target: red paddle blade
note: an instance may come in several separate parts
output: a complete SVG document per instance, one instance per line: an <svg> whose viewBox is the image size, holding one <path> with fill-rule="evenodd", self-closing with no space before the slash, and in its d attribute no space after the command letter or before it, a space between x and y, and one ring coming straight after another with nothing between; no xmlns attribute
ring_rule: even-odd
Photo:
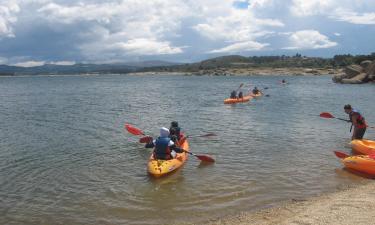
<svg viewBox="0 0 375 225"><path fill-rule="evenodd" d="M125 127L128 132L134 135L144 135L143 131L137 128L132 126L129 124L125 124Z"/></svg>
<svg viewBox="0 0 375 225"><path fill-rule="evenodd" d="M343 152L338 151L334 151L334 154L339 158L343 159L348 157L351 156Z"/></svg>
<svg viewBox="0 0 375 225"><path fill-rule="evenodd" d="M207 155L195 155L196 157L202 161L207 162L213 162L211 163L215 162L215 160L209 156Z"/></svg>
<svg viewBox="0 0 375 225"><path fill-rule="evenodd" d="M375 154L374 154L367 155L370 157L368 158L375 159Z"/></svg>
<svg viewBox="0 0 375 225"><path fill-rule="evenodd" d="M140 144L141 143L149 143L153 141L153 137L149 136L145 136L139 139Z"/></svg>
<svg viewBox="0 0 375 225"><path fill-rule="evenodd" d="M333 115L327 112L322 112L321 114L320 112L320 117L327 118L335 118Z"/></svg>
<svg viewBox="0 0 375 225"><path fill-rule="evenodd" d="M199 136L202 137L206 137L217 136L217 135L213 133L209 133L207 134Z"/></svg>

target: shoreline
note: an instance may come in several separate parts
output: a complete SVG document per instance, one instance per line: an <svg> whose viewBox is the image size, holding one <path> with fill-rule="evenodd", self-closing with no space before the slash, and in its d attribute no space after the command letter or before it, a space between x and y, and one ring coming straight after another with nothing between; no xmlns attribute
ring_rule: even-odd
<svg viewBox="0 0 375 225"><path fill-rule="evenodd" d="M254 225L269 225L278 224L282 225L293 224L327 224L350 225L355 224L368 225L372 225L374 216L373 213L375 209L375 183L370 179L367 184L343 187L337 189L337 191L322 194L304 199L294 199L286 201L277 206L260 210L247 212L241 212L235 215L224 216L223 218L216 218L208 220L203 224L210 225L216 225L220 224L231 225L249 224Z"/></svg>
<svg viewBox="0 0 375 225"><path fill-rule="evenodd" d="M304 76L337 75L343 73L343 69L311 68L306 68L293 67L289 68L222 68L202 70L194 72L184 72L162 71L156 71L138 72L128 73L128 75L136 75L140 76L147 75L169 75L200 76L206 75L211 76L291 76Z"/></svg>

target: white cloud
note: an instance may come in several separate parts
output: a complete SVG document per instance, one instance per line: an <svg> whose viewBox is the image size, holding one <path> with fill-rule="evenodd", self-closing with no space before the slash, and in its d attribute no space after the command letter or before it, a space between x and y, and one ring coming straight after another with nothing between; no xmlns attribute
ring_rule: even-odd
<svg viewBox="0 0 375 225"><path fill-rule="evenodd" d="M298 16L308 16L323 15L327 17L338 21L342 21L354 24L358 24L371 25L375 24L375 1L371 0L354 1L348 0L307 0L293 0L290 9L293 15ZM370 12L367 10L372 10Z"/></svg>
<svg viewBox="0 0 375 225"><path fill-rule="evenodd" d="M178 47L171 47L169 42L165 41L160 42L160 41L149 39L139 38L141 39L136 39L130 40L126 42L118 43L114 44L113 47L116 48L124 50L127 54L134 55L152 55L171 54L182 53L182 49Z"/></svg>
<svg viewBox="0 0 375 225"><path fill-rule="evenodd" d="M341 34L336 32L333 34L336 36L341 36Z"/></svg>
<svg viewBox="0 0 375 225"><path fill-rule="evenodd" d="M73 65L77 63L74 61L51 61L53 62L49 62L49 64L58 65L64 65L68 66L69 65Z"/></svg>
<svg viewBox="0 0 375 225"><path fill-rule="evenodd" d="M20 11L20 8L16 1L9 0L11 1L0 1L0 37L13 37L15 36L13 32L12 26L17 20L16 14Z"/></svg>
<svg viewBox="0 0 375 225"><path fill-rule="evenodd" d="M335 15L334 15L330 17L335 17L337 20L342 21L348 22L354 24L374 25L375 23L375 12L371 13L357 13L350 10L341 9L337 9L336 11L335 9Z"/></svg>
<svg viewBox="0 0 375 225"><path fill-rule="evenodd" d="M314 30L301 30L303 31L298 31L292 34L289 38L290 42L291 42L291 46L283 48L286 49L316 49L335 47L338 43L330 41L328 37L319 33L318 31Z"/></svg>
<svg viewBox="0 0 375 225"><path fill-rule="evenodd" d="M256 51L260 50L269 45L268 43L261 43L252 41L249 41L245 42L241 42L230 45L223 48L210 51L209 53L234 53L250 51Z"/></svg>
<svg viewBox="0 0 375 225"><path fill-rule="evenodd" d="M204 23L200 23L193 27L197 31L203 36L207 38L212 40L239 41L252 41L256 38L269 33L265 27L283 27L284 25L281 21L272 19L260 19L255 17L250 10L232 9L226 13L228 14L222 16L212 17L207 18Z"/></svg>
<svg viewBox="0 0 375 225"><path fill-rule="evenodd" d="M45 64L45 61L23 61L25 62L20 62L13 64L14 66L27 67L41 66Z"/></svg>

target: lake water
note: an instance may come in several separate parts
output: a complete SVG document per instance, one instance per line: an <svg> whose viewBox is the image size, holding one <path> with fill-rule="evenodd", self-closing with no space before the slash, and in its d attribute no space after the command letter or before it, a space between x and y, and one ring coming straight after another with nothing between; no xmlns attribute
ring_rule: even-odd
<svg viewBox="0 0 375 225"><path fill-rule="evenodd" d="M350 140L349 124L335 119L323 119L318 116L320 112L327 111L338 117L347 118L343 111L343 106L349 103L361 110L370 125L375 125L374 85L341 85L332 83L329 76L311 77L270 77L152 76L102 75L103 76L5 77L0 78L0 224L166 224L182 222L193 222L200 223L217 217L274 206L285 200L304 198L335 190L343 185L354 185L366 183L366 179L343 170L340 162L331 151L335 149L351 152L347 144ZM146 166L151 150L138 143L138 139L123 130L124 122L133 124L151 135L156 136L161 126L168 126L172 120L177 120L186 134L196 135L214 132L218 136L211 138L190 138L190 146L193 153L210 155L216 159L215 164L202 164L194 157L190 157L184 167L172 175L159 179L153 179L147 175ZM223 100L241 83L255 85L269 95L244 104L224 105ZM375 130L369 129L364 137L375 140ZM282 78L291 83L287 85L278 84Z"/></svg>

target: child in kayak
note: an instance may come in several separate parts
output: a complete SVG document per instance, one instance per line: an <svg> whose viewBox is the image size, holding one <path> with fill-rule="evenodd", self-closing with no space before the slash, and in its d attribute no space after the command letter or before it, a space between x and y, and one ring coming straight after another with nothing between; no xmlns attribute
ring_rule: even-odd
<svg viewBox="0 0 375 225"><path fill-rule="evenodd" d="M176 152L178 153L182 153L183 151L182 149L178 148L175 144L169 137L170 133L168 128L162 127L160 130L160 136L155 140L145 145L145 148L154 148L154 152L153 153L155 158L158 159L167 160L172 159L176 157Z"/></svg>
<svg viewBox="0 0 375 225"><path fill-rule="evenodd" d="M178 125L178 122L177 121L173 121L172 120L171 125L169 129L170 134L169 136L173 142L177 143L180 140L181 136L180 131L181 133L181 129Z"/></svg>

